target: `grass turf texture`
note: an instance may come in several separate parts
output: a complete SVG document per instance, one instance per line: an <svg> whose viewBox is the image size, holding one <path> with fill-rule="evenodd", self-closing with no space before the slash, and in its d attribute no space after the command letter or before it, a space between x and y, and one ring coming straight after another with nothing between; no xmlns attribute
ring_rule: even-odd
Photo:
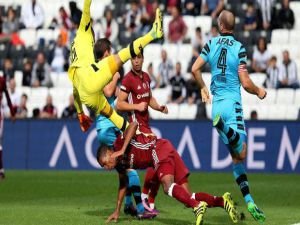
<svg viewBox="0 0 300 225"><path fill-rule="evenodd" d="M7 178L0 182L0 225L35 225L39 224L48 225L94 225L105 224L105 220L114 211L116 196L116 192L118 185L116 172L54 171L49 172L39 171L6 171ZM299 175L249 174L251 191L258 206L264 210L267 218L265 224L272 225L288 225L300 222L300 182ZM251 225L257 224L246 210L246 206L236 185L230 173L192 173L190 177L191 189L221 195L226 191L230 191L238 204L238 209L246 214L246 219L237 224ZM143 225L194 225L194 216L191 211L164 194L160 191L156 204L161 213L156 219L148 221L138 221L122 213L119 220L119 224ZM204 219L204 225L217 225L232 224L224 210L220 208L208 209ZM145 173L140 173L142 180Z"/></svg>

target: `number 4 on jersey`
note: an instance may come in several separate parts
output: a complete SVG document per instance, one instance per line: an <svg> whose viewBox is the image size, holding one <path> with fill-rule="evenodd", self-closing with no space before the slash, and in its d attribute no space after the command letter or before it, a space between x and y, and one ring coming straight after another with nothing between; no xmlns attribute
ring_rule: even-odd
<svg viewBox="0 0 300 225"><path fill-rule="evenodd" d="M217 68L221 69L222 70L221 72L224 77L225 75L225 71L227 67L226 63L227 49L223 48L222 47L221 52L218 59Z"/></svg>

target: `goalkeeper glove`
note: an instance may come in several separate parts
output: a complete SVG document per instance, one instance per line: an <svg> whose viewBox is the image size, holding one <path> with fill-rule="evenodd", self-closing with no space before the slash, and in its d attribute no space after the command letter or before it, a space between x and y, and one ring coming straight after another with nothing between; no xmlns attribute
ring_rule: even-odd
<svg viewBox="0 0 300 225"><path fill-rule="evenodd" d="M79 113L78 115L78 119L80 124L80 127L83 132L86 132L89 128L93 122L91 118L83 113Z"/></svg>

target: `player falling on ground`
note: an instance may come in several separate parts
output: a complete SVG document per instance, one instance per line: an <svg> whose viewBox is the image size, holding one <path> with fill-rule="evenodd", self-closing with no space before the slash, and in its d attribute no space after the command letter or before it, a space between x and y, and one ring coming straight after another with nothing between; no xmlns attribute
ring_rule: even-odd
<svg viewBox="0 0 300 225"><path fill-rule="evenodd" d="M130 168L139 169L144 169L148 167L154 167L158 175L158 178L163 187L164 192L193 210L196 217L196 225L199 225L203 223L203 216L206 210L207 206L212 207L223 207L235 224L238 220L238 215L232 199L230 193L225 193L222 197L218 197L205 193L191 193L188 183L188 178L189 172L183 161L171 143L165 139L158 139L153 147L148 150L143 149L142 145L137 146L134 144L137 140L141 140L139 136L142 134L136 135L137 123L131 122L127 130L126 129L127 134L123 139L122 135L119 135L114 144L113 148L104 145L100 146L97 152L97 159L100 165L106 169L111 169L115 168L118 170L120 182L117 205L114 213L109 217L108 222L112 220L117 220L119 216L120 207L125 194L125 189L124 182L125 176L124 169ZM120 152L121 156L117 158L111 157L114 153L114 150ZM132 141L128 140L133 137Z"/></svg>
<svg viewBox="0 0 300 225"><path fill-rule="evenodd" d="M217 128L223 142L227 145L233 160L233 174L236 181L240 188L249 211L255 220L262 222L265 220L265 215L256 205L250 193L248 180L243 162L246 157L246 133L241 100L240 85L249 93L256 95L261 99L265 98L266 94L265 90L256 86L250 79L246 66L247 60L246 51L243 45L234 38L233 33L235 22L234 16L230 11L223 10L218 18L218 25L221 35L210 40L204 47L200 55L195 62L192 68L192 72L200 88L201 95L204 102L210 102L210 95L201 75L201 69L207 61L211 67L212 78L211 85L211 90L213 97L212 114L213 122L213 126Z"/></svg>
<svg viewBox="0 0 300 225"><path fill-rule="evenodd" d="M150 211L145 210L142 203L141 194L140 180L137 171L129 168L126 172L127 178L127 183L126 187L128 194L125 199L124 213L129 214L133 216L137 216L138 219L146 219L155 217L157 214ZM96 119L96 123L97 137L100 144L101 145L113 146L112 145L120 131L108 118L100 114ZM94 46L94 54L96 60L101 60L111 55L111 42L106 38L102 38L97 40ZM118 81L120 78L119 72L115 73L111 82L107 84L103 90L105 96L109 104L114 108L114 102L116 98L117 87ZM133 195L136 203L137 209L133 206L131 195Z"/></svg>
<svg viewBox="0 0 300 225"><path fill-rule="evenodd" d="M0 77L0 181L4 179L5 177L3 162L3 153L2 155L3 150L2 143L3 133L4 119L4 115L3 110L4 110L2 105L3 93L5 94L8 106L9 106L11 117L14 121L16 111L12 104L7 88L6 84L6 80L5 77L1 76Z"/></svg>
<svg viewBox="0 0 300 225"><path fill-rule="evenodd" d="M120 92L118 96L116 107L118 111L129 112L129 120L130 122L134 121L138 123L138 133L143 134L138 137L143 138L142 142L148 143L143 147L146 149L151 147L151 143L156 140L156 136L151 129L149 123L149 114L148 107L166 114L168 113L168 108L164 105L160 105L157 101L152 95L150 86L151 80L149 74L148 74L142 70L144 60L143 51L131 60L132 67L131 71L125 75L121 85ZM154 199L156 195L159 188L159 183L152 182L152 178L156 178L150 168L146 173L145 178L143 192L142 196L143 204L146 209L150 211L154 211L158 213L154 208ZM148 204L146 195L150 192L149 198L152 209ZM138 141L134 144L138 145L142 145L141 141ZM125 199L127 199L127 194Z"/></svg>
<svg viewBox="0 0 300 225"><path fill-rule="evenodd" d="M103 93L104 87L112 80L113 76L119 69L121 65L131 58L137 55L141 50L144 47L152 41L163 37L162 22L162 16L159 9L156 10L156 17L151 30L145 35L132 42L128 47L119 51L118 54L112 55L98 62L94 58L93 50L94 44L94 33L92 29L92 23L90 13L91 0L85 0L83 10L81 21L74 40L71 46L70 60L71 64L68 71L68 75L73 85L74 103L77 111L81 129L86 132L92 123L90 118L83 113L82 107L82 103L94 111L95 111L96 115L102 114L108 118L120 129L124 131L128 125L126 121L120 116L116 112L107 101Z"/></svg>

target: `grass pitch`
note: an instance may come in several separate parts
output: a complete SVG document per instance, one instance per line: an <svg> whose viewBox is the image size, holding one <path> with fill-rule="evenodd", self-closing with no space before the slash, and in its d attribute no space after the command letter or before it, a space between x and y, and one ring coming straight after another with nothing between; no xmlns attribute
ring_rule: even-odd
<svg viewBox="0 0 300 225"><path fill-rule="evenodd" d="M105 224L105 220L114 210L118 184L116 172L55 171L6 171L7 178L0 182L0 225L100 225ZM300 223L300 175L249 174L250 188L258 206L264 210L267 218L265 225L288 225ZM237 224L250 225L257 224L248 213L240 193L230 173L192 173L190 177L190 183L193 190L207 192L221 196L226 191L230 191L238 204L238 209L246 214L246 219ZM160 192L156 204L161 213L157 218L149 221L138 221L121 213L118 224L145 225L194 225L194 216L190 209L185 208L174 200ZM204 225L217 225L232 224L224 210L220 208L207 209ZM143 179L143 172L140 179Z"/></svg>

